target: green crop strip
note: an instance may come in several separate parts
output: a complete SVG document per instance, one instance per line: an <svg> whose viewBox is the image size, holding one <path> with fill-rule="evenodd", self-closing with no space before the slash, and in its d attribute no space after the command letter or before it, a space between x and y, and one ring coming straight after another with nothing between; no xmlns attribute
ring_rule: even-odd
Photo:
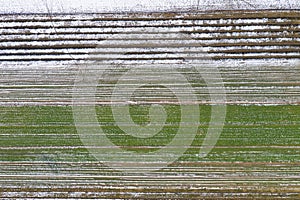
<svg viewBox="0 0 300 200"><path fill-rule="evenodd" d="M178 160L183 161L212 161L271 162L291 162L300 160L300 106L296 105L264 106L253 105L249 106L233 105L229 105L227 109L227 115L224 128L216 146L210 154L204 158L199 158L197 154L205 136L209 125L210 115L210 106L205 105L201 105L199 119L200 123L196 137L187 152ZM46 156L53 155L55 161L88 161L95 160L84 147L76 131L75 125L73 121L72 111L72 107L66 106L24 106L20 107L0 107L0 161L43 161ZM120 146L130 151L154 151L161 146L167 145L172 139L176 133L180 124L180 106L174 105L164 105L167 117L162 130L151 138L147 139L142 139L134 137L123 132L117 125L114 120L110 106L97 106L96 108L99 124L103 129L106 135L115 145ZM129 107L132 120L138 125L145 126L149 123L149 105L135 105ZM133 148L135 147L146 147L144 148Z"/></svg>

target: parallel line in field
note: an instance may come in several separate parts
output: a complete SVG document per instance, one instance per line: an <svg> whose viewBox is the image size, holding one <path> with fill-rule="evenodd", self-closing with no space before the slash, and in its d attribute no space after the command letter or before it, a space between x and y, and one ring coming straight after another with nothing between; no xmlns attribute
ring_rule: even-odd
<svg viewBox="0 0 300 200"><path fill-rule="evenodd" d="M61 28L92 28L90 27L97 28L99 27L104 28L132 28L147 27L158 28L156 27L163 28L171 28L178 27L182 28L189 27L200 27L198 28L207 27L216 27L214 28L223 27L232 27L233 29L237 29L240 27L248 27L261 26L270 27L274 26L279 27L285 26L290 27L299 27L299 21L281 22L254 22L244 23L246 22L240 23L239 22L233 23L232 22L221 24L223 23L214 24L208 23L210 22L204 23L198 23L195 21L189 21L189 24L177 22L178 21L171 21L171 23L161 23L157 22L152 24L148 23L143 24L133 23L127 23L123 24L121 23L115 24L111 24L101 21L99 23L85 24L81 24L80 21L76 24L62 25L64 24L55 24L49 19L48 25L44 23L39 25L37 24L33 25L25 24L21 23L20 25L5 23L0 23L0 26L4 29L32 29Z"/></svg>
<svg viewBox="0 0 300 200"><path fill-rule="evenodd" d="M187 34L206 33L243 33L252 32L250 33L259 32L263 33L267 32L272 33L277 33L285 31L290 34L296 33L300 30L299 26L295 27L287 26L284 27L280 26L275 26L271 27L267 26L263 27L264 26L257 26L255 27L251 26L232 28L229 27L225 28L220 28L212 26L208 26L205 28L200 28L196 26L192 26L188 27L165 27L167 28L161 27L154 27L151 29L147 30L147 34L162 34L183 33ZM24 28L16 29L0 29L0 33L3 35L16 35L23 34L21 35L42 34L56 35L59 34L74 34L74 31L83 34L116 34L120 33L122 34L126 33L137 34L141 33L145 29L141 27L131 28L100 28L102 27L96 28L93 27L77 29L79 28L68 28L70 27L63 28L59 28L53 27L46 29L28 29Z"/></svg>
<svg viewBox="0 0 300 200"><path fill-rule="evenodd" d="M300 33L299 11L268 11L260 12L239 11L223 13L179 13L66 15L0 15L1 34L0 47L1 72L0 77L0 105L6 105L72 105L73 81L81 62L99 60L103 61L94 72L105 73L99 69L110 62L114 64L119 63L129 66L131 62L138 62L133 66L139 66L152 61L171 63L188 59L203 59L199 49L203 49L216 60L239 62L249 59L259 62L263 59L269 61L257 66L222 67L221 73L223 77L228 99L224 104L253 103L284 105L293 102L300 104L299 70L297 66L272 64L276 62L289 63L291 59L300 59ZM175 164L161 171L148 174L132 174L125 175L111 169L106 168L98 161L75 161L87 157L88 153L76 135L70 133L60 134L65 129L74 129L74 125L63 120L43 123L38 122L25 124L25 122L0 123L2 143L1 149L0 168L0 198L7 199L30 198L34 199L51 198L129 198L167 199L164 195L176 199L217 199L279 198L283 196L293 199L299 197L299 172L297 132L299 124L295 116L287 114L272 121L250 122L243 124L236 121L225 123L225 127L234 132L219 139L220 143L229 144L232 140L233 145L218 145L212 155L216 157L216 161L189 161ZM125 102L102 100L115 85L106 81L96 97L97 103L108 105L114 104L133 105L137 103L153 103L161 101L161 96L152 97L141 95L139 101ZM14 112L10 107L3 107L1 115L17 120L28 115ZM35 141L42 139L48 146L38 143L20 147L15 142L21 142L27 136ZM177 33L189 36L194 41L178 43ZM48 114L50 118L56 114L44 111L41 106L38 120L44 119ZM247 131L251 131L256 140L262 140L261 145L252 145L252 139ZM128 76L124 83L124 87L135 86L130 81L133 76ZM189 92L179 89L187 85L177 83L179 93L185 95ZM131 169L144 171L153 169L150 162L148 167ZM179 102L171 102L174 96L164 96L168 104ZM252 161L256 155L266 161L258 162ZM162 74L165 78L178 74L170 72ZM154 146L139 146L135 149L150 149ZM94 50L103 40L104 44L99 51ZM200 82L194 88L199 89L206 86ZM271 140L273 132L278 133L278 138ZM191 102L197 104L209 104L203 97L204 102ZM144 88L140 92L149 93L151 89ZM208 95L207 91L198 94L204 97ZM207 128L208 124L203 122L201 129ZM281 115L275 112L267 114L276 116ZM103 149L117 147L93 147ZM35 132L22 129L33 128ZM228 160L223 162L217 161L224 158ZM110 81L116 81L113 74ZM156 77L160 72L151 74ZM152 47L153 51L144 51ZM76 65L67 65L73 61ZM193 71L184 75L193 75ZM280 141L283 145L275 145ZM88 123L84 126L94 126ZM189 127L189 123L182 126ZM268 137L264 137L263 130ZM242 146L237 144L251 144ZM64 159L58 160L61 155ZM11 112L12 117L6 113ZM61 139L67 140L59 143ZM289 158L287 163L285 156ZM16 160L10 160L13 156Z"/></svg>
<svg viewBox="0 0 300 200"><path fill-rule="evenodd" d="M158 13L130 13L124 14L120 13L104 14L106 13L99 14L95 13L79 14L60 13L48 14L22 14L18 15L10 14L1 14L0 17L1 21L6 22L26 22L30 19L36 21L44 22L49 20L49 18L54 21L69 21L78 20L78 15L80 16L80 20L97 21L102 20L117 21L121 20L132 21L137 21L144 20L142 21L165 20L180 19L189 20L200 19L204 20L217 19L223 18L224 19L247 19L268 18L272 19L281 18L286 18L299 19L298 10L267 10L258 12L252 11L243 10L241 11L220 11L204 12L178 13L174 12Z"/></svg>

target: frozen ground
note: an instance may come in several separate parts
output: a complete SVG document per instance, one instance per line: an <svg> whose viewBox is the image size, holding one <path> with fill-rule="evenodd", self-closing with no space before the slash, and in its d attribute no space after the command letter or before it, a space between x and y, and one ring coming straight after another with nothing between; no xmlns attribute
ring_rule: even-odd
<svg viewBox="0 0 300 200"><path fill-rule="evenodd" d="M171 66L182 63L183 58L193 59L193 63L198 63L197 59L201 60L203 51L208 52L207 56L217 60L211 65L218 67L223 78L227 92L227 99L229 103L251 104L296 104L300 103L299 90L299 51L300 39L297 33L300 27L296 17L299 16L299 12L282 11L279 13L268 11L257 13L253 11L232 14L220 13L208 16L203 14L194 14L198 19L193 21L193 12L174 15L170 20L168 15L138 14L131 20L127 14L105 14L51 15L4 15L0 16L0 40L0 86L2 86L0 93L0 105L70 105L72 100L72 89L75 73L78 69L78 64L87 61L88 55L97 49L97 56L102 59L103 64L110 64L111 66L129 64L133 66L149 65L153 63ZM180 39L183 35L177 33L185 33L184 40ZM98 102L106 102L101 98ZM235 18L241 14L242 18ZM154 17L156 16L155 20L148 20ZM207 102L204 97L202 103Z"/></svg>
<svg viewBox="0 0 300 200"><path fill-rule="evenodd" d="M90 12L106 12L139 11L163 11L202 10L247 9L300 9L300 2L297 0L229 0L163 0L165 1L157 0L129 0L125 1L113 0L88 0L84 1L80 0L29 0L25 1L19 0L0 0L0 13L46 13L50 12L55 13L67 13Z"/></svg>

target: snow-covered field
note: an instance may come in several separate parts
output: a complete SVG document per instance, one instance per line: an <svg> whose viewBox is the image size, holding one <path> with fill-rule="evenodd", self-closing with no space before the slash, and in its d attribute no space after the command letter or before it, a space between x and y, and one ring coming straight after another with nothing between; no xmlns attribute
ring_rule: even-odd
<svg viewBox="0 0 300 200"><path fill-rule="evenodd" d="M154 63L163 63L167 66L178 65L188 58L201 65L203 54L213 60L209 65L218 67L223 78L227 92L227 103L258 104L274 104L299 103L299 87L298 83L299 72L298 67L300 38L298 34L300 27L297 17L300 12L276 11L260 12L249 11L223 14L222 12L207 15L203 13L181 13L170 16L163 14L159 15L142 13L134 15L128 14L95 14L59 15L53 14L50 18L47 14L19 15L1 15L0 20L0 68L2 72L2 78L0 82L6 86L1 92L0 105L28 104L32 105L37 104L41 105L48 104L55 105L60 104L69 105L72 100L72 87L78 65L84 63L96 50L98 59L102 59L101 64L118 65L129 65L136 66ZM203 104L207 99L202 99Z"/></svg>
<svg viewBox="0 0 300 200"><path fill-rule="evenodd" d="M102 12L113 12L136 11L176 11L199 10L218 10L249 9L255 10L260 9L300 9L300 2L297 0L162 0L128 0L124 1L116 0L43 0L29 0L25 1L21 0L0 0L0 13L71 13Z"/></svg>

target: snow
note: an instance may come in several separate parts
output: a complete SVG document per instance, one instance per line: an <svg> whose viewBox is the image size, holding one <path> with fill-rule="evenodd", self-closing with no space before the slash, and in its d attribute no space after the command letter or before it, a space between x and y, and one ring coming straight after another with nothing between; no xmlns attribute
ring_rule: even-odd
<svg viewBox="0 0 300 200"><path fill-rule="evenodd" d="M116 0L29 0L25 1L21 0L0 0L0 13L4 14L11 13L73 13L96 12L114 12L137 11L171 11L204 10L245 9L300 9L300 1L296 0L162 0L122 0L124 1Z"/></svg>

